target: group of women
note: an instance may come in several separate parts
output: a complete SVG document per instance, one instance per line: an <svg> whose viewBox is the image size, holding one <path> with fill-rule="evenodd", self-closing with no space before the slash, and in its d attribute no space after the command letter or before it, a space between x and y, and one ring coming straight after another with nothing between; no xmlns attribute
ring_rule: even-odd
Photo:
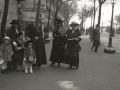
<svg viewBox="0 0 120 90"><path fill-rule="evenodd" d="M69 69L71 69L75 67L76 70L79 66L79 52L81 48L79 43L82 39L80 31L77 29L78 23L74 22L73 22L70 24L71 28L71 29L66 31L66 33L62 25L62 22L65 22L60 19L58 19L56 23L56 25L54 29L53 30L53 36L54 40L53 38L52 49L50 59L51 63L52 61L51 66L54 66L56 62L57 64L58 62L58 67L60 67L60 63L64 63L69 65Z"/></svg>

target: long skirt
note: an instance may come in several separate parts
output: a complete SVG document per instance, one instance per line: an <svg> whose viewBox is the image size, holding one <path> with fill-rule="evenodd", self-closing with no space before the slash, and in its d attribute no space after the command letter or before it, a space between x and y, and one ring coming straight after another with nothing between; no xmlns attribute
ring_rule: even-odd
<svg viewBox="0 0 120 90"><path fill-rule="evenodd" d="M62 40L58 40L54 42L53 40L53 45L50 57L50 61L52 61L54 63L62 63L64 58L65 46L64 38L63 40L61 39Z"/></svg>
<svg viewBox="0 0 120 90"><path fill-rule="evenodd" d="M68 64L71 66L79 66L79 57L73 57L67 56L65 55L63 63Z"/></svg>
<svg viewBox="0 0 120 90"><path fill-rule="evenodd" d="M46 52L45 48L44 41L43 39L39 40L35 43L35 51L37 60L36 61L36 66L39 67L43 65L46 65L47 63Z"/></svg>

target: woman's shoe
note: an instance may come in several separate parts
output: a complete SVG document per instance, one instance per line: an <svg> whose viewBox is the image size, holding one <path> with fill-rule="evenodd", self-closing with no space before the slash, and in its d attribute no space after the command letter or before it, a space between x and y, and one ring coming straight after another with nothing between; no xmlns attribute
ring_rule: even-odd
<svg viewBox="0 0 120 90"><path fill-rule="evenodd" d="M2 70L2 73L5 73L5 70Z"/></svg>
<svg viewBox="0 0 120 90"><path fill-rule="evenodd" d="M57 65L58 69L60 66L61 65Z"/></svg>
<svg viewBox="0 0 120 90"><path fill-rule="evenodd" d="M59 62L57 66L59 69L60 65Z"/></svg>
<svg viewBox="0 0 120 90"><path fill-rule="evenodd" d="M76 66L75 69L78 69L78 66Z"/></svg>
<svg viewBox="0 0 120 90"><path fill-rule="evenodd" d="M7 69L3 70L7 73L9 72Z"/></svg>
<svg viewBox="0 0 120 90"><path fill-rule="evenodd" d="M72 66L70 66L69 69L72 69Z"/></svg>
<svg viewBox="0 0 120 90"><path fill-rule="evenodd" d="M39 70L39 68L40 67L36 66L36 70Z"/></svg>

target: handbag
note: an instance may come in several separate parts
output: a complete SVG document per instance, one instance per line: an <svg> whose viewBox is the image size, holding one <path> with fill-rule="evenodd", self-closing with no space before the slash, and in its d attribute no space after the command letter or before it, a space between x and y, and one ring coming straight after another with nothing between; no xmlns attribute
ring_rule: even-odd
<svg viewBox="0 0 120 90"><path fill-rule="evenodd" d="M79 44L77 45L76 46L77 51L81 51L81 47Z"/></svg>

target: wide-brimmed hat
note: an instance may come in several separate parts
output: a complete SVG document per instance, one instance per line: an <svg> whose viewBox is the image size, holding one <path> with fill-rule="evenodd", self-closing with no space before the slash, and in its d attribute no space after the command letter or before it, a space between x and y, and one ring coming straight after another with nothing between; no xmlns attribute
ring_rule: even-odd
<svg viewBox="0 0 120 90"><path fill-rule="evenodd" d="M56 23L61 23L65 21L66 20L62 20L58 18L57 17Z"/></svg>
<svg viewBox="0 0 120 90"><path fill-rule="evenodd" d="M29 23L25 29L26 30L32 30L36 27L34 23Z"/></svg>
<svg viewBox="0 0 120 90"><path fill-rule="evenodd" d="M75 26L79 25L79 24L75 22L71 22L70 26L77 25Z"/></svg>
<svg viewBox="0 0 120 90"><path fill-rule="evenodd" d="M10 38L6 36L6 37L3 38L3 40L7 40L11 41L11 39Z"/></svg>
<svg viewBox="0 0 120 90"><path fill-rule="evenodd" d="M16 19L12 20L13 21L9 23L11 24L19 24L18 20L14 20Z"/></svg>

